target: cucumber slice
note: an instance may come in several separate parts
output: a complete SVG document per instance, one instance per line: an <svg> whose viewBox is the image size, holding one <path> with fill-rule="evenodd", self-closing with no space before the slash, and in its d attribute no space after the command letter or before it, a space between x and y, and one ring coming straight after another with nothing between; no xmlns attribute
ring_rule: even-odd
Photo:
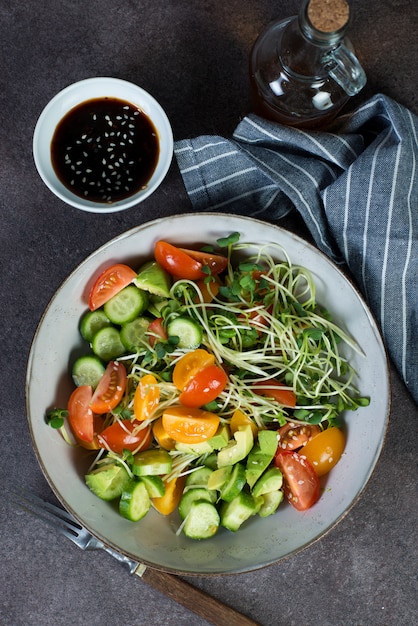
<svg viewBox="0 0 418 626"><path fill-rule="evenodd" d="M147 488L142 481L131 480L122 492L119 504L119 513L128 520L136 522L143 518L149 511L151 503Z"/></svg>
<svg viewBox="0 0 418 626"><path fill-rule="evenodd" d="M220 521L219 513L214 505L207 501L197 500L192 503L187 517L183 527L184 534L190 538L198 540L209 538L215 535L219 527Z"/></svg>
<svg viewBox="0 0 418 626"><path fill-rule="evenodd" d="M77 387L86 385L96 388L105 371L105 367L100 359L94 355L87 355L78 358L75 362L72 369L72 377L74 382Z"/></svg>
<svg viewBox="0 0 418 626"><path fill-rule="evenodd" d="M258 513L259 516L263 518L273 514L281 503L284 497L282 491L274 491L263 495L263 503Z"/></svg>
<svg viewBox="0 0 418 626"><path fill-rule="evenodd" d="M183 520L187 517L193 502L198 501L206 501L214 504L217 498L216 491L211 491L207 489L198 487L193 487L185 491L184 491L179 502L178 509L180 515Z"/></svg>
<svg viewBox="0 0 418 626"><path fill-rule="evenodd" d="M208 484L208 480L213 472L213 470L208 467L200 467L200 468L192 472L187 476L185 485L188 487L202 487L207 488Z"/></svg>
<svg viewBox="0 0 418 626"><path fill-rule="evenodd" d="M235 498L237 497L244 487L246 480L245 469L243 465L238 463L233 466L232 471L229 477L220 490L220 495L221 499L227 502L231 502Z"/></svg>
<svg viewBox="0 0 418 626"><path fill-rule="evenodd" d="M139 289L134 285L129 285L120 291L104 304L103 310L110 321L119 325L132 321L146 310L149 301L148 296L144 291Z"/></svg>
<svg viewBox="0 0 418 626"><path fill-rule="evenodd" d="M169 336L176 336L179 338L178 347L182 349L195 349L201 344L203 336L203 329L198 323L191 318L186 316L179 316L167 324L167 332Z"/></svg>
<svg viewBox="0 0 418 626"><path fill-rule="evenodd" d="M168 474L172 468L172 459L167 451L160 449L152 449L136 453L135 455L132 467L132 471L136 476L156 475L160 475L160 476Z"/></svg>
<svg viewBox="0 0 418 626"><path fill-rule="evenodd" d="M283 483L283 479L282 472L276 467L271 467L263 473L261 477L257 481L252 489L252 494L257 497L268 493L274 491L281 489Z"/></svg>
<svg viewBox="0 0 418 626"><path fill-rule="evenodd" d="M93 337L99 329L106 327L113 325L112 324L102 309L98 309L94 311L88 311L83 315L81 319L79 328L81 336L87 341L91 342Z"/></svg>
<svg viewBox="0 0 418 626"><path fill-rule="evenodd" d="M131 480L127 470L122 466L115 463L108 463L89 473L85 477L85 481L90 490L101 499L109 501L121 496L123 491Z"/></svg>
<svg viewBox="0 0 418 626"><path fill-rule="evenodd" d="M236 532L245 521L258 512L262 505L263 501L262 497L256 499L250 494L242 490L231 502L224 502L221 507L221 525L229 530Z"/></svg>
<svg viewBox="0 0 418 626"><path fill-rule="evenodd" d="M146 332L151 321L149 318L140 316L130 322L123 324L120 333L120 338L122 343L128 351L133 351L138 349L146 338Z"/></svg>
<svg viewBox="0 0 418 626"><path fill-rule="evenodd" d="M150 498L162 497L165 493L166 489L163 481L160 476L156 475L143 475L140 479L145 485L149 494Z"/></svg>
<svg viewBox="0 0 418 626"><path fill-rule="evenodd" d="M99 330L94 336L91 344L93 352L101 359L106 362L110 361L120 356L126 352L126 348L121 341L119 331L113 326L111 327L106 327Z"/></svg>

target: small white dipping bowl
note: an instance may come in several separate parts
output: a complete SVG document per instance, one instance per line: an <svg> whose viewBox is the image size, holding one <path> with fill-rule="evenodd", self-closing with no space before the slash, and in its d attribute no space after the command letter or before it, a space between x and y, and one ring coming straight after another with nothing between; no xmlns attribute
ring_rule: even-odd
<svg viewBox="0 0 418 626"><path fill-rule="evenodd" d="M57 94L47 105L39 117L34 131L33 146L33 154L36 167L40 176L49 189L58 197L69 205L85 211L99 213L109 213L123 210L131 207L141 202L153 193L162 182L170 166L173 154L173 136L171 126L167 116L161 106L151 95L135 84L119 79L108 77L97 77L80 81L69 86ZM129 103L138 108L150 119L158 134L159 148L158 160L153 173L146 187L126 198L110 203L95 202L81 197L75 194L60 181L55 172L51 157L51 143L57 126L70 110L84 102L103 97L116 98Z"/></svg>

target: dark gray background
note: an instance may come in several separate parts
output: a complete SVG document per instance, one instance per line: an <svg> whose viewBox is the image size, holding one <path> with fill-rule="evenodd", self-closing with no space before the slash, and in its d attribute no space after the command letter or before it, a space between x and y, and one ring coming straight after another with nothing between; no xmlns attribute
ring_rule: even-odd
<svg viewBox="0 0 418 626"><path fill-rule="evenodd" d="M230 135L239 119L249 111L247 69L249 50L259 31L271 20L297 13L297 0L188 0L60 0L2 0L0 7L0 100L1 104L0 145L2 375L0 449L2 487L17 480L48 499L54 500L34 455L25 417L24 384L26 361L33 334L46 304L67 275L94 249L120 233L148 219L192 210L174 160L165 183L142 205L121 213L103 216L84 213L66 206L52 195L42 183L34 167L30 146L36 118L52 96L70 83L92 76L108 75L133 81L152 93L163 105L172 123L175 139L210 133ZM346 626L406 626L415 622L417 612L416 553L417 494L416 490L417 408L396 373L392 370L393 406L386 444L379 463L360 501L328 536L292 558L256 572L228 577L194 578L191 582L266 626ZM3 496L1 504L0 579L0 623L10 626L105 624L109 626L202 625L206 623L129 574L105 553L84 553L30 516L19 511ZM367 88L352 104L380 91L418 112L418 14L416 0L353 0L351 37L368 75ZM305 231L295 216L282 224L303 235Z"/></svg>

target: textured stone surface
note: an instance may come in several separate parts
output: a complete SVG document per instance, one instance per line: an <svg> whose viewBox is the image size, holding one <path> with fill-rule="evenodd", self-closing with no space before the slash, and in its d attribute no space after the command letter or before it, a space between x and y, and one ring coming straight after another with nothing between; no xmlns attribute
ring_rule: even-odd
<svg viewBox="0 0 418 626"><path fill-rule="evenodd" d="M54 500L33 452L25 415L24 383L26 360L33 334L47 302L68 274L93 250L114 236L148 219L191 210L174 161L164 185L142 205L123 213L105 216L83 213L64 205L46 189L35 170L30 149L37 116L52 96L66 85L89 76L110 75L136 82L159 99L170 117L176 139L208 133L230 134L248 108L247 62L249 50L260 29L271 20L297 13L296 0L268 1L230 0L224 3L213 0L120 0L116 3L105 0L27 0L23 2L2 1L0 8L1 107L0 148L2 367L0 460L2 488L19 481L50 500ZM265 626L406 626L415 623L417 614L416 551L417 492L416 488L417 408L392 370L393 408L385 446L376 469L363 495L339 525L318 542L292 558L256 572L227 577L193 578L192 582ZM129 625L204 626L205 622L129 574L105 553L84 553L41 523L17 509L3 496L0 509L1 529L0 554L0 622L6 626ZM357 101L380 90L418 113L418 14L414 0L353 0L351 35L368 76L368 85ZM290 217L283 225L303 234L303 227Z"/></svg>

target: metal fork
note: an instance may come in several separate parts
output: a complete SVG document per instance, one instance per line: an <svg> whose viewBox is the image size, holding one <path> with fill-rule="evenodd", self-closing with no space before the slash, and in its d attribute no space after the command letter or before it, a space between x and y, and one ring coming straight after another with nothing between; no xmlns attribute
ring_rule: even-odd
<svg viewBox="0 0 418 626"><path fill-rule="evenodd" d="M46 501L22 488L10 492L12 500L21 508L41 519L70 540L83 550L103 550L128 567L130 573L138 576L145 582L193 612L197 614L215 626L260 626L257 623L186 582L177 576L151 568L142 563L132 560L109 547L89 533L69 512Z"/></svg>

